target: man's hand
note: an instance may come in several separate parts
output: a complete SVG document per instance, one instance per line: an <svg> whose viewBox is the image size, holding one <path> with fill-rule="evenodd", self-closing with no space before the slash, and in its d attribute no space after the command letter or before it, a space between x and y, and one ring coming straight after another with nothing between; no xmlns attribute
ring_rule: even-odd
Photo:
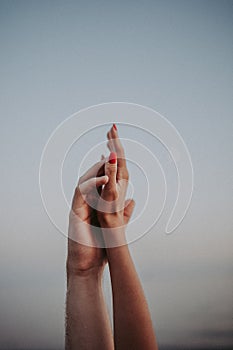
<svg viewBox="0 0 233 350"><path fill-rule="evenodd" d="M95 209L94 208L98 199L98 195L97 190L99 189L108 182L108 177L104 176L96 177L97 173L101 171L104 161L100 161L91 168L80 178L74 194L69 220L68 246L67 269L67 274L85 274L94 272L95 273L101 272L107 261L106 256L105 249L98 248L98 245L96 241L96 236L97 234L101 235L101 231L98 227L99 225Z"/></svg>

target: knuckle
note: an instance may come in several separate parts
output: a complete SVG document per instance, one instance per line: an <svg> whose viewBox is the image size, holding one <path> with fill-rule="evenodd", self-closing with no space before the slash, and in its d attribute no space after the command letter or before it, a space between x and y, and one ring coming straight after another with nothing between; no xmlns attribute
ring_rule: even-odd
<svg viewBox="0 0 233 350"><path fill-rule="evenodd" d="M112 178L116 173L116 170L117 168L115 164L111 164L109 167L109 174Z"/></svg>
<svg viewBox="0 0 233 350"><path fill-rule="evenodd" d="M77 188L82 182L83 182L84 178L83 174L79 179L78 184Z"/></svg>
<svg viewBox="0 0 233 350"><path fill-rule="evenodd" d="M75 189L74 194L75 197L78 197L80 195L81 191L81 184L78 184Z"/></svg>
<svg viewBox="0 0 233 350"><path fill-rule="evenodd" d="M107 195L108 200L111 201L118 199L118 194L117 190L113 188L109 188Z"/></svg>
<svg viewBox="0 0 233 350"><path fill-rule="evenodd" d="M129 180L129 173L127 169L123 169L120 175L121 179L123 179L127 181Z"/></svg>
<svg viewBox="0 0 233 350"><path fill-rule="evenodd" d="M126 169L124 173L124 177L128 182L129 178L129 173L127 169Z"/></svg>
<svg viewBox="0 0 233 350"><path fill-rule="evenodd" d="M114 189L112 189L111 192L111 196L113 200L119 199L118 198L118 192Z"/></svg>

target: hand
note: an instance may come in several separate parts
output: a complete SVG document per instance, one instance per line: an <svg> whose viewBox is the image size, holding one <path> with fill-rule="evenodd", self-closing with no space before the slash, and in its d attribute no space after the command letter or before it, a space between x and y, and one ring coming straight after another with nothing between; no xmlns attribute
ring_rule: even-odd
<svg viewBox="0 0 233 350"><path fill-rule="evenodd" d="M85 175L81 177L75 192L70 215L67 268L68 282L66 310L67 314L66 325L66 349L86 348L89 343L93 348L104 349L127 349L131 348L157 350L157 347L149 312L145 297L128 248L124 240L124 225L128 223L134 207L134 200L125 201L128 181L128 175L123 148L118 138L117 130L113 126L108 133L108 146L111 152L108 162L104 159L89 169ZM106 255L108 260L113 294L114 338L114 345L101 285L101 273L106 263ZM95 244L100 238L104 239L106 250Z"/></svg>
<svg viewBox="0 0 233 350"><path fill-rule="evenodd" d="M69 218L68 245L67 270L68 275L71 274L80 275L92 272L101 272L107 262L105 249L97 248L96 235L99 225L96 213L94 209L98 199L96 195L96 189L100 189L102 185L106 184L108 180L107 176L96 177L96 175L103 175L103 166L104 162L103 160L95 164L92 168L91 168L80 178L73 197L72 208Z"/></svg>
<svg viewBox="0 0 233 350"><path fill-rule="evenodd" d="M124 202L128 181L128 175L123 148L118 137L118 132L113 126L108 134L110 154L109 160L105 165L105 174L109 177L109 181L104 187L102 191L101 196L105 201L98 203L101 209L98 213L98 217L102 228L103 236L105 241L113 294L114 344L116 349L139 349L158 350L149 311L140 281L135 268L125 237L125 228L122 227L124 222L122 205ZM129 206L133 203L131 200Z"/></svg>
<svg viewBox="0 0 233 350"><path fill-rule="evenodd" d="M123 147L118 137L116 126L113 126L107 134L108 140L108 147L111 152L109 158L108 162L105 163L105 175L107 175L109 179L108 183L104 187L101 194L103 201L99 201L98 206L98 218L102 228L115 228L122 227L125 223L124 216L126 211L132 213L134 205L134 200L127 200L125 203L125 198L127 189L129 176L126 164L125 156Z"/></svg>
<svg viewBox="0 0 233 350"><path fill-rule="evenodd" d="M67 268L68 276L70 273L81 275L93 272L96 273L102 272L107 261L106 256L106 252L104 248L98 248L97 240L103 240L102 233L98 228L100 225L95 208L98 200L96 189L97 187L99 194L101 191L102 185L107 184L109 178L104 173L104 167L105 159L102 159L86 172L79 180L78 185L75 191L72 204L72 208L69 219L69 230ZM125 203L123 213L123 223L126 225L130 219L134 206L134 200L127 200ZM119 160L118 163L118 172L119 179L127 174L124 171L124 163Z"/></svg>

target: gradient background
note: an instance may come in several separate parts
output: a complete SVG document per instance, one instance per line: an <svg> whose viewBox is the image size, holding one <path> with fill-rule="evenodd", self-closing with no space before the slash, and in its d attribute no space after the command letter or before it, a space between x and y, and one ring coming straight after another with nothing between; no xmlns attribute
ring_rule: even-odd
<svg viewBox="0 0 233 350"><path fill-rule="evenodd" d="M51 224L42 206L38 183L39 161L44 146L53 129L67 117L82 108L99 103L111 101L121 101L138 103L155 109L169 119L181 133L191 153L194 168L195 184L193 199L186 218L172 236L163 235L166 218L162 218L154 230L130 247L144 287L161 349L233 349L233 215L232 176L233 172L232 151L233 145L232 100L233 72L232 68L233 50L232 38L233 30L233 1L190 1L66 1L0 1L0 74L1 126L0 130L1 148L1 197L0 296L0 349L63 349L64 339L65 275L66 241ZM110 306L110 291L105 280L107 300Z"/></svg>

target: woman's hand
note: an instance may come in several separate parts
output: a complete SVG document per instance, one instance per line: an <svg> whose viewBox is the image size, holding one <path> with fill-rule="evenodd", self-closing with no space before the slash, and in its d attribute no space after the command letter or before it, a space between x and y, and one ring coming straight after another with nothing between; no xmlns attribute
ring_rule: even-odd
<svg viewBox="0 0 233 350"><path fill-rule="evenodd" d="M124 151L118 138L117 131L113 126L108 134L110 151L115 153L111 153L108 162L105 166L105 173L109 179L108 183L104 187L101 196L105 201L100 203L100 210L98 216L102 229L104 239L107 247L106 249L111 279L113 298L113 307L114 341L115 349L123 350L130 349L139 350L143 349L152 350L158 350L149 311L140 281L137 274L125 237L122 205L123 205L128 183L128 173L125 162Z"/></svg>
<svg viewBox="0 0 233 350"><path fill-rule="evenodd" d="M109 179L107 184L104 187L101 194L101 198L98 204L98 217L100 224L102 228L117 228L122 227L125 223L124 217L126 212L130 212L130 216L133 210L134 204L134 200L127 200L125 203L125 198L127 189L129 176L126 164L125 156L123 147L118 137L118 133L115 124L110 130L107 135L108 139L108 147L111 151L108 162L105 163L105 175L107 175Z"/></svg>

